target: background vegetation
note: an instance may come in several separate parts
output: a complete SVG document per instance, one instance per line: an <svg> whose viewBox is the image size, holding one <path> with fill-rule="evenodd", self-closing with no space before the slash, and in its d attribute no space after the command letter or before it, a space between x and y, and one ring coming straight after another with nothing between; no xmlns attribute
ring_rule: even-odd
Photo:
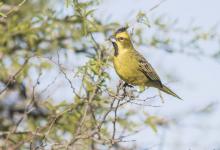
<svg viewBox="0 0 220 150"><path fill-rule="evenodd" d="M102 1L95 0L89 1L68 0L64 2L57 2L41 0L32 1L24 0L3 0L0 4L0 145L1 149L137 149L137 145L135 139L130 140L133 135L144 125L157 132L158 128L166 128L171 123L178 123L179 116L170 120L158 115L151 115L151 109L155 109L164 103L164 99L159 95L154 95L141 91L136 88L124 88L121 81L119 82L113 76L111 58L112 60L113 49L106 39L113 34L115 30L121 26L118 22L103 22L104 18L99 18L94 15L98 7ZM177 53L196 57L203 56L218 60L220 55L219 45L220 37L215 26L209 30L204 30L197 26L192 25L186 28L178 27L178 20L168 20L163 16L159 16L149 21L146 13L140 11L136 16L135 21L141 25L131 31L134 42L136 46L146 46L150 49L162 51L169 54ZM203 48L204 43L217 43L217 49L210 52L206 53ZM70 9L73 11L72 15L66 15L51 8L56 6L65 9ZM211 112L213 104L210 104L195 113ZM143 32L148 30L148 26L153 27L150 34L144 35ZM176 79L172 74L167 74L167 79ZM130 30L132 27L129 21L124 24L130 25ZM71 98L66 99L66 95L71 95ZM140 111L143 107L148 109Z"/></svg>

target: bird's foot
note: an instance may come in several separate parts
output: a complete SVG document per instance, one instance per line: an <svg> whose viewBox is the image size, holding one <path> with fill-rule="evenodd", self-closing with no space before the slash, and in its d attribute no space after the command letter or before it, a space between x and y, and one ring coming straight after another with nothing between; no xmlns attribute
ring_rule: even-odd
<svg viewBox="0 0 220 150"><path fill-rule="evenodd" d="M123 86L124 88L129 87L129 88L133 88L135 87L125 82Z"/></svg>

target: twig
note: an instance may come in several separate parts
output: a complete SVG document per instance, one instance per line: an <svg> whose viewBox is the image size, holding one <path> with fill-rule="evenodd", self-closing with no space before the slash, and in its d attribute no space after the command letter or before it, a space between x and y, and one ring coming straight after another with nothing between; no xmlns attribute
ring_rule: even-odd
<svg viewBox="0 0 220 150"><path fill-rule="evenodd" d="M117 111L120 105L119 106L120 102L120 99L119 99L116 106L114 113L113 127L112 141L113 140L115 139L116 128L117 116ZM112 144L114 144L113 142Z"/></svg>
<svg viewBox="0 0 220 150"><path fill-rule="evenodd" d="M14 7L6 13L6 17L13 12L19 9L26 1L27 0L23 0L23 1L18 4L18 5Z"/></svg>
<svg viewBox="0 0 220 150"><path fill-rule="evenodd" d="M15 82L16 77L22 72L27 64L28 64L29 60L31 57L28 57L22 65L16 72L14 75L10 76L5 86L5 88L0 91L0 95L6 91L9 85L13 82Z"/></svg>
<svg viewBox="0 0 220 150"><path fill-rule="evenodd" d="M148 10L147 13L151 12L152 11L158 7L167 0L161 0L160 2Z"/></svg>
<svg viewBox="0 0 220 150"><path fill-rule="evenodd" d="M22 116L18 121L16 124L16 125L12 131L10 131L11 134L8 134L5 140L6 140L6 148L7 146L7 145L10 135L14 133L18 131L17 130L19 126L28 114L34 110L32 108L28 108L34 103L37 108L37 106L35 102L35 89L39 83L40 76L42 75L41 71L40 74L39 74L36 82L34 86L33 87L32 94L32 98L28 104L27 102L27 106L26 104L24 112Z"/></svg>

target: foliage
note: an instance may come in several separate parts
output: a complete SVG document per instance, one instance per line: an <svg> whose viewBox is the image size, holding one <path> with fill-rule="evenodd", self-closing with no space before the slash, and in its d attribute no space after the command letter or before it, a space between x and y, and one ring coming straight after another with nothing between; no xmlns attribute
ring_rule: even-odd
<svg viewBox="0 0 220 150"><path fill-rule="evenodd" d="M141 99L138 91L124 87L122 83L117 86L112 84L112 79L109 70L111 67L111 59L112 51L108 44L96 41L96 37L100 36L106 39L119 27L118 23L114 22L106 24L94 16L95 8L101 2L97 1L92 1L78 2L78 0L70 0L66 1L67 7L72 7L74 13L70 16L58 16L55 11L48 9L50 2L42 0L34 1L7 1L0 3L0 80L0 143L1 149L35 149L39 148L52 149L84 149L123 148L122 142L126 142L126 136L136 131L140 125L144 123L157 132L157 126L167 126L168 122L167 120L157 116L145 115L146 119L142 122L135 121L134 117L140 113L135 107L150 106L150 102L158 96ZM176 52L185 52L186 47L196 48L198 50L191 53L202 53L200 45L200 41L207 41L218 40L218 36L216 32L205 32L198 28L190 27L190 29L176 28L176 22L166 22L162 17L158 17L150 23L157 30L147 37L143 37L142 31L146 30L146 26L140 27L134 31L134 37L136 45L142 45L146 44L151 47L171 53ZM48 93L50 88L59 90L59 86L55 84L57 77L62 77L68 85L73 95L71 100L67 101L63 99L58 102ZM83 65L72 68L68 64L69 54L74 55L82 55L87 60ZM192 34L191 39L181 39L185 41L177 41L174 36L166 36L169 35L188 34ZM143 12L140 12L137 17L137 21L149 25L149 21ZM53 79L47 78L50 82L48 84L42 83L43 78L54 71L58 74ZM211 56L217 56L220 51L216 51ZM14 100L10 101L12 95ZM131 103L133 107L128 107ZM64 91L59 92L64 94Z"/></svg>

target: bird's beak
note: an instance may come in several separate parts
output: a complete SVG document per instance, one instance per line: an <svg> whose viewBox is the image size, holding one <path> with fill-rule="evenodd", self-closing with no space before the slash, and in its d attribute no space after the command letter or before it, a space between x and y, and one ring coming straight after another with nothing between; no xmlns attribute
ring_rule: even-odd
<svg viewBox="0 0 220 150"><path fill-rule="evenodd" d="M109 37L109 41L110 41L114 43L116 42L116 39L114 35L113 35Z"/></svg>

